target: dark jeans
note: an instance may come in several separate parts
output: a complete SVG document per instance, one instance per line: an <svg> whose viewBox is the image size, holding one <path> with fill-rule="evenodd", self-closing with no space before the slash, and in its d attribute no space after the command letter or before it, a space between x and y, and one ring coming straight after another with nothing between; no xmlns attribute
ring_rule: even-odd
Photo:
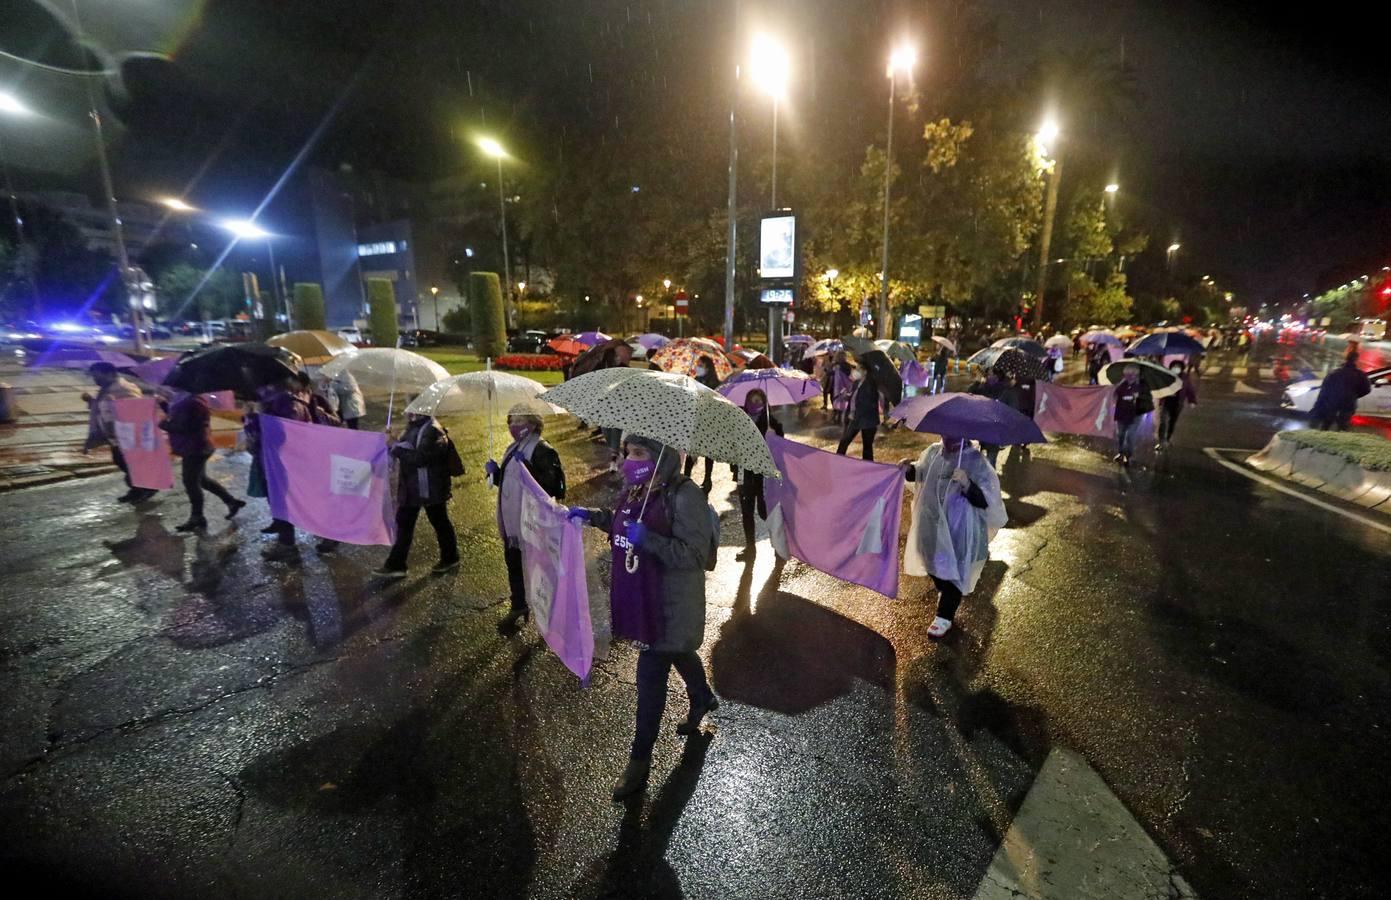
<svg viewBox="0 0 1391 900"><path fill-rule="evenodd" d="M953 620L963 596L961 592L953 583L931 576L933 581L939 592L939 600L936 615L949 621Z"/></svg>
<svg viewBox="0 0 1391 900"><path fill-rule="evenodd" d="M832 396L832 384L828 381L822 386L822 409L830 408Z"/></svg>
<svg viewBox="0 0 1391 900"><path fill-rule="evenodd" d="M384 565L388 569L404 570L407 566L407 557L413 541L414 530L422 507L401 505L398 509L396 521L398 533L396 540ZM452 563L459 559L456 533L447 513L447 504L441 503L424 507L427 518L434 529L440 548L440 563Z"/></svg>
<svg viewBox="0 0 1391 900"><path fill-rule="evenodd" d="M1124 457L1129 458L1134 455L1135 441L1141 420L1139 416L1127 422L1117 421L1116 426L1118 453Z"/></svg>
<svg viewBox="0 0 1391 900"><path fill-rule="evenodd" d="M763 492L763 475L745 472L744 483L739 486L739 496L745 542L746 546L753 546L755 542L755 528L754 515L756 510L759 518L767 519L766 503Z"/></svg>
<svg viewBox="0 0 1391 900"><path fill-rule="evenodd" d="M352 418L350 419L344 419L343 423L345 427L354 430L359 430L360 418Z"/></svg>
<svg viewBox="0 0 1391 900"><path fill-rule="evenodd" d="M864 428L858 431L847 427L843 433L836 452L840 455L845 455L849 445L853 440L857 433L862 437L862 459L874 461L873 445L877 427Z"/></svg>
<svg viewBox="0 0 1391 900"><path fill-rule="evenodd" d="M670 670L674 666L685 682L692 708L707 705L713 695L708 683L702 661L697 653L664 653L650 650L641 651L637 664L637 686L638 692L635 735L630 754L635 759L650 759L659 730L667 697L667 689Z"/></svg>
<svg viewBox="0 0 1391 900"><path fill-rule="evenodd" d="M713 462L710 458L704 458L704 483L710 483L711 481ZM696 463L696 456L688 455L685 462L684 469L684 474L690 478Z"/></svg>
<svg viewBox="0 0 1391 900"><path fill-rule="evenodd" d="M191 511L191 519L199 520L204 518L204 490L210 492L230 508L235 502L235 498L221 485L207 476L205 471L210 455L192 455L182 457L181 472L183 485L189 499Z"/></svg>
<svg viewBox="0 0 1391 900"><path fill-rule="evenodd" d="M122 452L118 446L110 444L111 455L113 463L123 474L124 481L128 489L135 490L130 478L129 469Z"/></svg>
<svg viewBox="0 0 1391 900"><path fill-rule="evenodd" d="M997 468L997 462L998 454L1001 448L999 445L987 444L983 443L979 446L986 457L992 468Z"/></svg>
<svg viewBox="0 0 1391 900"><path fill-rule="evenodd" d="M506 547L504 551L504 557L507 569L510 594L510 604L512 612L517 612L527 608L522 551L520 547Z"/></svg>
<svg viewBox="0 0 1391 900"><path fill-rule="evenodd" d="M1160 442L1167 443L1171 441L1176 423L1183 409L1181 397L1178 403L1172 403L1168 400L1176 398L1165 398L1161 406L1158 430L1158 437Z"/></svg>

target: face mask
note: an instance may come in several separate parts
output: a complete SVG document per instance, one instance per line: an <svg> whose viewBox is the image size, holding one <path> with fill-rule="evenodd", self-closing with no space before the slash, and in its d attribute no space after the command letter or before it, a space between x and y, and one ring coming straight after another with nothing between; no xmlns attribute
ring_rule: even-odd
<svg viewBox="0 0 1391 900"><path fill-rule="evenodd" d="M508 429L514 441L522 441L530 432L530 426L526 424L509 424Z"/></svg>
<svg viewBox="0 0 1391 900"><path fill-rule="evenodd" d="M747 404L746 411L752 416L756 418L764 412L765 404L755 401Z"/></svg>
<svg viewBox="0 0 1391 900"><path fill-rule="evenodd" d="M860 381L863 377L863 373L857 369L852 371L851 375L852 381Z"/></svg>
<svg viewBox="0 0 1391 900"><path fill-rule="evenodd" d="M628 485L635 485L642 484L650 478L655 469L655 462L648 460L627 459L623 464L622 469L624 480Z"/></svg>
<svg viewBox="0 0 1391 900"><path fill-rule="evenodd" d="M697 377L705 377L708 373L708 369L703 366L698 366L695 371Z"/></svg>

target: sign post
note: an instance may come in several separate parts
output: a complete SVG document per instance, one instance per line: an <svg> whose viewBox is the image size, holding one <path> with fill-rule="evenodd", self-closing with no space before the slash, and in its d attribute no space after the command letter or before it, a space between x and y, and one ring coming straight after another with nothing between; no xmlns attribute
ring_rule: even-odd
<svg viewBox="0 0 1391 900"><path fill-rule="evenodd" d="M800 267L800 258L796 215L789 210L783 209L765 214L761 220L759 258L760 302L768 307L768 355L777 365L782 363L781 338L783 319L779 308L789 309L794 305Z"/></svg>

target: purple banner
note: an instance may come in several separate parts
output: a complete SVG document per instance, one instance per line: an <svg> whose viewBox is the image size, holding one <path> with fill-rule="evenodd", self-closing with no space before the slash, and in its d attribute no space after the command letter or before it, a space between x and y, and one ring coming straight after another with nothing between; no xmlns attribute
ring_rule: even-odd
<svg viewBox="0 0 1391 900"><path fill-rule="evenodd" d="M539 486L521 461L517 459L508 470L509 477L519 474L523 488L520 522L520 536L527 601L536 629L569 670L587 683L594 656L594 635L590 616L585 564L580 523L567 520L567 508L556 502Z"/></svg>
<svg viewBox="0 0 1391 900"><path fill-rule="evenodd" d="M264 415L260 416L262 456L270 508L276 518L286 520L316 536L359 545L392 545L395 537L395 513L389 483L391 469L385 434L319 425Z"/></svg>
<svg viewBox="0 0 1391 900"><path fill-rule="evenodd" d="M899 540L904 474L897 466L852 459L768 434L767 441L774 460L783 476L781 480L766 477L764 487L772 545L781 558L795 557L828 574L896 598L899 578Z"/></svg>

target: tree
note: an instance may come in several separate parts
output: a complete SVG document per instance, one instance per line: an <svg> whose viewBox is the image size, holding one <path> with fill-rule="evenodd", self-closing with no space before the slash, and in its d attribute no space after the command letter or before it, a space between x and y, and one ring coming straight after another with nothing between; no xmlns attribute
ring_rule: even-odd
<svg viewBox="0 0 1391 900"><path fill-rule="evenodd" d="M295 326L300 329L321 330L326 328L325 300L321 286L315 283L295 283L293 294L294 312L293 317Z"/></svg>
<svg viewBox="0 0 1391 900"><path fill-rule="evenodd" d="M389 279L377 278L366 278L369 309L369 325L371 329L373 344L379 347L395 347L399 338L398 316L393 284Z"/></svg>
<svg viewBox="0 0 1391 900"><path fill-rule="evenodd" d="M16 249L8 272L1 276L13 285L5 296L16 294L31 316L38 317L42 314L70 315L82 312L124 313L123 289L114 262L109 255L89 248L76 226L51 207L24 201L20 205L20 214L24 222L23 242L18 239L12 216L0 216L0 239Z"/></svg>
<svg viewBox="0 0 1391 900"><path fill-rule="evenodd" d="M185 262L179 262L168 266L156 276L155 281L159 311L162 316L173 319L197 318L204 319L220 319L235 315L241 308L243 301L241 281L235 272L222 268L207 270Z"/></svg>
<svg viewBox="0 0 1391 900"><path fill-rule="evenodd" d="M505 313L499 277L496 273L474 272L469 278L469 306L472 316L474 347L479 356L485 358L494 358L505 352L507 338L505 324Z"/></svg>

